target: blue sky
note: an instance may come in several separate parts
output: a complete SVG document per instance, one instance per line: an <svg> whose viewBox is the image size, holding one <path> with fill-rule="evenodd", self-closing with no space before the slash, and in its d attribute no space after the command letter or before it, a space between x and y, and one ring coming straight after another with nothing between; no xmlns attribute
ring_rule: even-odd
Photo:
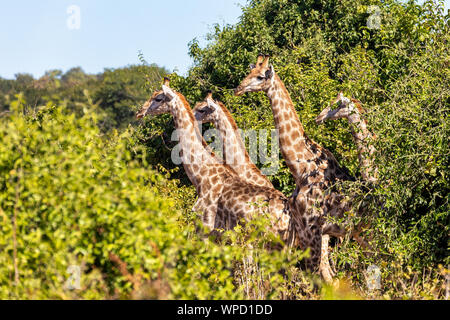
<svg viewBox="0 0 450 320"><path fill-rule="evenodd" d="M203 44L205 36L212 28L213 24L236 23L241 13L240 5L246 4L246 0L132 0L125 1L88 0L14 0L0 3L0 39L2 47L0 51L0 77L12 79L17 72L28 72L39 78L48 69L59 69L66 71L72 67L80 66L88 73L99 73L106 67L117 67L139 63L137 51L141 50L148 62L164 66L170 70L178 69L182 74L188 69L192 62L188 55L188 43L195 37ZM67 24L68 19L74 16L66 11L72 5L76 5L80 10L80 28L71 30ZM446 8L449 8L450 0L446 0Z"/></svg>
<svg viewBox="0 0 450 320"><path fill-rule="evenodd" d="M96 0L13 0L0 3L0 41L2 48L0 52L0 78L14 78L14 74L21 72L31 73L36 77L42 76L45 71L51 69L61 69L65 71L75 66L80 66L88 73L99 73L106 67L117 67L139 63L137 51L141 50L148 62L164 66L171 70L176 68L183 73L188 69L192 62L188 55L188 43L196 37L205 44L205 36L212 28L213 24L236 23L241 13L240 4L245 4L247 0L138 0L118 1ZM80 28L70 30L66 22L72 15L66 12L72 4L80 8Z"/></svg>

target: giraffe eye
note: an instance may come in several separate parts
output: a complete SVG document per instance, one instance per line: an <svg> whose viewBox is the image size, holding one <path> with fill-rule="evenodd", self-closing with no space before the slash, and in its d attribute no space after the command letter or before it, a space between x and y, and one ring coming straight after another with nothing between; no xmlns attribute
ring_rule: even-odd
<svg viewBox="0 0 450 320"><path fill-rule="evenodd" d="M259 76L256 78L260 81L264 80L264 77L263 76Z"/></svg>

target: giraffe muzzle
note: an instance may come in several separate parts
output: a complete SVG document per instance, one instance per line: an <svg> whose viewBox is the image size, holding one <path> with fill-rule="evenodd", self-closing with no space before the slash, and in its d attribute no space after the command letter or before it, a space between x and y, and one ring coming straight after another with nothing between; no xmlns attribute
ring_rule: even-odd
<svg viewBox="0 0 450 320"><path fill-rule="evenodd" d="M139 119L140 119L146 116L150 108L150 103L146 102L136 114L136 118Z"/></svg>
<svg viewBox="0 0 450 320"><path fill-rule="evenodd" d="M243 94L244 93L244 89L240 86L239 86L234 90L234 94L235 96L239 96Z"/></svg>
<svg viewBox="0 0 450 320"><path fill-rule="evenodd" d="M145 110L139 110L136 114L136 118L139 119L143 118L145 115Z"/></svg>
<svg viewBox="0 0 450 320"><path fill-rule="evenodd" d="M336 112L336 110L332 110L330 109L332 108L328 107L322 111L316 118L315 120L317 124L322 124L327 120L333 116Z"/></svg>

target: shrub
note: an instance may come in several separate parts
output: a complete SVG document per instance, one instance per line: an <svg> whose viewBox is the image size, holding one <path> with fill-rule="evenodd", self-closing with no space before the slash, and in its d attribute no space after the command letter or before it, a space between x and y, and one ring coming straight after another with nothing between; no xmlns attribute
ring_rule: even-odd
<svg viewBox="0 0 450 320"><path fill-rule="evenodd" d="M258 287L258 297L277 297L281 296L283 277L277 272L284 267L294 266L300 258L299 254L284 251L268 252L261 244L274 241L267 231L265 220L257 220L245 227L245 231L226 233L223 244L203 238L194 231L202 229L199 220L190 210L194 196L191 188L180 186L147 166L145 152L132 143L132 132L127 130L120 134L113 132L109 137L102 136L96 123L96 115L92 106L86 106L84 115L79 118L59 107L48 106L40 108L36 114L23 114L23 106L20 99L11 104L12 112L3 118L0 127L1 146L0 153L0 215L2 219L0 238L0 298L17 299L80 298L84 299L137 298L229 299L246 297L245 287L232 277L237 262L253 254L259 278L264 287ZM75 284L77 268L81 271L80 289L70 290L69 283ZM251 252L247 248L250 243L255 247Z"/></svg>
<svg viewBox="0 0 450 320"><path fill-rule="evenodd" d="M378 151L375 161L381 171L377 188L361 193L363 181L342 187L350 197L361 196L370 199L367 213L374 222L366 235L372 242L374 253L368 257L348 241L333 250L332 256L341 277L351 277L355 287L366 289L363 273L372 262L382 264L385 284L381 292L390 297L443 297L444 283L439 266L449 265L448 234L449 230L448 127L449 76L448 71L448 15L444 14L442 1L426 1L420 5L413 1L364 1L356 0L336 1L254 0L247 3L237 25L216 26L208 37L209 43L202 49L195 39L190 45L190 54L195 63L186 79L172 74L173 85L193 103L202 99L208 89L232 111L239 128L254 129L274 127L268 100L264 93L254 93L239 97L233 96L233 90L248 73L248 65L254 62L258 53L270 54L275 69L285 83L308 135L320 144L333 152L341 164L347 167L354 176L359 177L359 167L356 149L347 122L342 120L328 123L324 126L317 126L313 120L340 90L363 102L370 129L377 135L376 146ZM422 294L401 288L400 274L422 274L428 267L433 270L427 281L438 281L438 285ZM286 194L290 194L295 186L292 177L282 161L280 171L270 178L276 187ZM379 28L369 28L367 22L373 12L371 5L378 7L381 18ZM170 130L170 122L153 123L153 132ZM389 266L398 265L395 270Z"/></svg>

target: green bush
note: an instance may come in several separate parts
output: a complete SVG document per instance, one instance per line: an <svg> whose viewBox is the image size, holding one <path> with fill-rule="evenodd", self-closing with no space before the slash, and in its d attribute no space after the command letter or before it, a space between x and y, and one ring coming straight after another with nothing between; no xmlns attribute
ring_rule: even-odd
<svg viewBox="0 0 450 320"><path fill-rule="evenodd" d="M122 68L112 69L107 69L96 75L87 74L79 67L73 68L64 73L59 70L47 71L40 79L34 79L32 75L24 74L17 74L15 80L0 79L0 112L8 110L15 96L20 93L23 95L26 110L34 111L38 106L49 104L58 105L79 115L83 114L84 105L94 103L101 107L96 111L102 114L97 123L104 133L112 129L124 130L130 123L135 123L133 108L139 105L147 98L148 90L154 88L166 70L155 65L131 65Z"/></svg>
<svg viewBox="0 0 450 320"><path fill-rule="evenodd" d="M364 251L348 239L332 246L331 259L341 286L316 286L316 279L299 271L295 266L303 254L295 250L267 251L266 246L277 239L267 231L265 217L224 233L222 240L206 239L196 213L191 212L196 193L183 170L171 163L173 119L168 115L136 123L132 117L134 109L149 97L165 71L155 66L132 66L92 76L75 67L64 74L56 69L37 80L26 74L18 74L15 80L0 80L0 220L0 298L26 299L71 298L93 299L120 298L229 299L252 298L443 298L445 291L445 277L449 263L449 121L448 14L444 15L442 1L426 1L420 5L413 1L250 0L236 25L216 26L202 49L195 40L190 43L190 55L195 61L187 77L171 74L171 86L183 93L192 105L203 98L209 89L231 110L239 127L245 129L274 128L268 99L262 92L235 97L232 91L247 74L258 53L270 54L275 69L285 83L308 135L335 154L354 176L360 177L356 149L346 120L334 121L318 127L313 120L339 91L362 101L369 127L377 136L375 162L379 169L379 183L370 189L360 180L342 185L342 190L356 202L363 201L371 226L363 235L371 244L370 250ZM269 179L288 196L295 186L292 177L282 160L280 171ZM366 269L373 263L381 268L381 290L373 292L367 289ZM79 266L81 271L81 290L68 290L69 266ZM369 28L366 23L373 13L372 5L379 6L381 21L379 28Z"/></svg>
<svg viewBox="0 0 450 320"><path fill-rule="evenodd" d="M64 282L68 277L66 270L70 264L83 266L83 290L80 295L85 298L100 298L109 287L120 288L124 286L111 268L109 253L116 253L133 268L152 261L155 254L149 242L152 237L151 224L166 220L170 226L173 200L161 198L154 187L164 180L153 171L138 167L125 147L126 136L114 136L109 140L102 139L95 125L95 114L90 112L78 120L74 114L65 115L60 108L44 108L33 117L22 115L19 109L22 105L17 101L12 105L15 109L9 117L2 119L0 134L2 141L0 167L1 210L4 221L1 234L1 298L45 297L64 296ZM111 271L106 280L102 274L107 270Z"/></svg>
<svg viewBox="0 0 450 320"><path fill-rule="evenodd" d="M247 225L245 232L226 233L222 244L204 239L194 231L202 229L195 214L191 213L189 208L194 198L193 189L180 186L147 166L145 152L132 143L132 134L128 129L119 135L116 131L103 138L97 126L95 108L86 105L84 115L79 117L58 107L42 107L36 114L25 114L20 99L11 104L11 113L3 117L0 126L0 215L2 219L0 238L0 298L17 299L80 298L85 299L125 298L163 298L218 299L246 297L245 287L232 276L238 262L252 254L257 265L259 280L264 281L264 290L258 290L259 297L279 297L282 291L280 284L285 280L277 271L292 266L302 257L285 251L269 252L262 246L273 238L268 234L265 220ZM71 290L67 287L71 265L81 269L81 289ZM246 245L251 243L255 249L250 252Z"/></svg>
<svg viewBox="0 0 450 320"><path fill-rule="evenodd" d="M172 75L173 85L184 94L191 103L201 100L209 89L231 110L240 129L274 128L269 102L264 93L253 93L240 97L233 96L233 90L249 72L248 65L254 63L259 53L270 54L275 70L285 83L308 135L321 145L331 150L341 164L347 167L354 176L359 177L359 167L356 150L347 121L328 122L325 126L316 126L314 119L339 91L362 101L370 128L378 138L375 143L378 150L375 161L380 170L379 184L374 189L361 193L361 181L343 187L346 193L357 201L356 193L366 198L367 212L373 223L365 235L371 240L373 252L369 257L348 241L333 250L332 257L340 277L351 277L356 287L366 288L363 274L371 263L383 264L384 293L389 297L443 296L444 291L441 266L449 264L449 161L448 138L449 134L448 107L450 92L448 65L449 56L448 45L449 38L448 13L444 14L442 1L426 1L420 5L414 1L372 1L350 0L343 1L251 0L245 7L238 23L221 27L216 25L205 48L201 48L195 39L190 45L190 54L195 63L186 78ZM423 278L424 270L429 268L433 270L428 278L440 282L424 295L401 288L401 275L413 273ZM291 194L295 182L283 163L278 173L270 178L276 187L286 194ZM373 4L380 10L380 28L369 28L367 22L373 12ZM170 132L170 121L152 122L152 132Z"/></svg>

